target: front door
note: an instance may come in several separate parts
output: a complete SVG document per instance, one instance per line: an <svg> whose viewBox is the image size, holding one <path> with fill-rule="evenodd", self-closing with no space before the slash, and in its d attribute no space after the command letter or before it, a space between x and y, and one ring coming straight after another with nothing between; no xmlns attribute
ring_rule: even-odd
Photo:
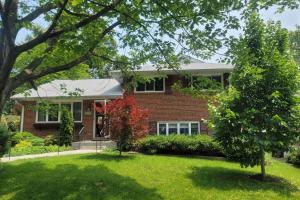
<svg viewBox="0 0 300 200"><path fill-rule="evenodd" d="M103 112L101 112L95 111L95 138L109 138L109 132L107 118ZM96 102L96 106L99 108L103 107L104 106L104 102L100 101L101 102Z"/></svg>

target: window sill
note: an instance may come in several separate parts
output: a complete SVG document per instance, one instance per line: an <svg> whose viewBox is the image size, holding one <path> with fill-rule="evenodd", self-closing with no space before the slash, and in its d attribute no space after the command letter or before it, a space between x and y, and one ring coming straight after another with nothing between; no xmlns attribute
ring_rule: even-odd
<svg viewBox="0 0 300 200"><path fill-rule="evenodd" d="M165 93L165 91L136 91L133 93L138 94L151 93Z"/></svg>
<svg viewBox="0 0 300 200"><path fill-rule="evenodd" d="M33 126L36 128L59 128L59 127L61 123L59 122L35 122L37 123L33 123ZM82 124L82 122L74 122L75 126L75 127L83 125Z"/></svg>

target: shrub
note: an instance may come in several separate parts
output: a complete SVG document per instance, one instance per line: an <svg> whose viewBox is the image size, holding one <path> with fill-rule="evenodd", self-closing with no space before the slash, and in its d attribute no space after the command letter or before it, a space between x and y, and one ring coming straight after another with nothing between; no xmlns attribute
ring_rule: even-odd
<svg viewBox="0 0 300 200"><path fill-rule="evenodd" d="M70 111L66 109L62 109L61 120L61 122L59 130L60 136L59 134L60 139L59 137L60 144L58 145L71 145L73 132L74 130L74 122L73 117Z"/></svg>
<svg viewBox="0 0 300 200"><path fill-rule="evenodd" d="M34 146L43 146L44 144L44 139L42 138L33 138L35 139L31 139L30 141L33 147Z"/></svg>
<svg viewBox="0 0 300 200"><path fill-rule="evenodd" d="M287 158L287 162L295 165L300 166L300 148L298 148L298 149L290 153Z"/></svg>
<svg viewBox="0 0 300 200"><path fill-rule="evenodd" d="M44 139L44 145L47 146L53 145L57 145L58 143L57 137L54 135L47 135Z"/></svg>
<svg viewBox="0 0 300 200"><path fill-rule="evenodd" d="M20 117L16 115L6 115L5 118L7 122L7 126L9 131L14 132L18 131L19 129L20 121Z"/></svg>
<svg viewBox="0 0 300 200"><path fill-rule="evenodd" d="M182 135L175 135L173 136L149 136L145 138L138 141L135 145L136 150L144 153L148 153L155 154L155 153L162 154L192 154L196 155L219 156L224 156L223 152L221 148L218 143L214 141L212 137L205 135L186 136Z"/></svg>
<svg viewBox="0 0 300 200"><path fill-rule="evenodd" d="M28 141L24 140L21 141L17 144L14 146L17 148L27 147L31 147L32 145L32 143Z"/></svg>
<svg viewBox="0 0 300 200"><path fill-rule="evenodd" d="M57 152L58 150L58 146L56 145L51 145L49 146L41 146L23 147L17 148L15 147L11 149L11 151L10 155L13 156L28 155L33 154L37 154L53 152ZM60 146L59 149L59 151L65 151L72 150L72 147L68 146Z"/></svg>
<svg viewBox="0 0 300 200"><path fill-rule="evenodd" d="M9 134L8 130L6 126L2 124L0 124L0 157L1 157L5 154L8 149L8 146Z"/></svg>
<svg viewBox="0 0 300 200"><path fill-rule="evenodd" d="M31 142L33 146L37 146L39 144L43 143L42 141L43 139L32 134L33 133L27 132L18 132L14 134L11 138L12 146L14 146L22 141L27 141Z"/></svg>

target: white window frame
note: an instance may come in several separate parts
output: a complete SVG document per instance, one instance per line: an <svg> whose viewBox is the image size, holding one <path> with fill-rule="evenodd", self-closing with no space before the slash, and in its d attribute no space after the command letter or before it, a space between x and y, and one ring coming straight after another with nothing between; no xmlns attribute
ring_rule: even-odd
<svg viewBox="0 0 300 200"><path fill-rule="evenodd" d="M224 73L218 73L212 74L214 73L210 74L195 74L190 78L192 79L191 82L192 83L191 86L192 88L193 81L193 77L197 77L202 76L206 77L219 76L221 77L221 85L223 89L224 87Z"/></svg>
<svg viewBox="0 0 300 200"><path fill-rule="evenodd" d="M78 123L82 122L83 116L83 101L70 101L57 102L53 101L55 102L51 102L48 104L57 104L59 105L58 120L59 121L49 121L48 118L49 114L47 109L46 112L46 121L38 121L38 109L36 109L36 116L35 123L50 123L48 124L55 123L60 123L61 119L61 105L64 104L71 104L71 112L73 116L73 105L74 103L78 103L80 102L81 104L81 120L79 121L75 121L73 122ZM37 102L37 107L39 103L40 102Z"/></svg>
<svg viewBox="0 0 300 200"><path fill-rule="evenodd" d="M159 130L159 125L162 124L166 124L166 136L170 135L169 134L169 124L176 124L177 126L177 135L180 135L180 124L183 123L188 123L189 130L189 134L187 135L191 136L192 135L191 130L191 124L193 123L197 123L198 125L198 134L199 134L201 129L200 126L200 122L198 121L158 121L157 124L157 135L160 135ZM181 134L184 135L186 134Z"/></svg>
<svg viewBox="0 0 300 200"><path fill-rule="evenodd" d="M164 93L165 91L165 77L153 77L156 78L162 78L163 80L163 90L161 91L155 91L155 83L154 84L154 90L152 91L147 91L146 88L146 83L145 86L145 90L143 91L137 91L136 89L137 87L134 88L134 93ZM155 80L153 81L155 82Z"/></svg>

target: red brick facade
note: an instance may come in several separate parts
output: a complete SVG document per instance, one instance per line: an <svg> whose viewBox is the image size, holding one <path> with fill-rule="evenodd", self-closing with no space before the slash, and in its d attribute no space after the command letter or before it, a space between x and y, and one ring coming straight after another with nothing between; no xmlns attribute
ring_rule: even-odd
<svg viewBox="0 0 300 200"><path fill-rule="evenodd" d="M59 125L59 123L36 123L36 112L35 110L36 102L30 101L25 101L21 103L24 105L24 114L23 129L24 131L28 131L35 134L36 135L43 137L50 134L54 134L58 133ZM83 103L82 123L76 122L75 125L75 132L79 132L83 124L84 126L85 124L85 135L86 139L92 139L93 137L93 122L94 124L93 118L94 120L93 100L84 100Z"/></svg>
<svg viewBox="0 0 300 200"><path fill-rule="evenodd" d="M201 122L201 119L208 119L208 115L207 100L197 99L190 96L179 94L153 93L145 93L143 94L135 94L136 99L138 104L141 108L145 108L149 110L150 114L149 121L151 129L151 133L157 133L157 121L196 121ZM205 128L200 126L202 130Z"/></svg>
<svg viewBox="0 0 300 200"><path fill-rule="evenodd" d="M150 112L150 117L149 122L151 129L150 133L157 134L157 121L195 121L200 123L200 132L206 132L207 128L205 124L201 123L201 119L208 119L209 115L208 113L207 100L203 99L194 98L190 96L176 93L172 91L171 86L181 77L174 75L170 75L165 80L165 92L143 93L134 93L138 104L142 108L147 108ZM33 108L35 106L35 102L27 102L29 101L21 103L24 105L24 117L23 130L28 131L40 136L44 136L57 133L59 125L58 123L36 123L36 113ZM83 104L82 123L76 123L77 128L76 131L78 132L81 126L85 125L85 139L93 139L94 123L94 113L93 100L83 100Z"/></svg>

